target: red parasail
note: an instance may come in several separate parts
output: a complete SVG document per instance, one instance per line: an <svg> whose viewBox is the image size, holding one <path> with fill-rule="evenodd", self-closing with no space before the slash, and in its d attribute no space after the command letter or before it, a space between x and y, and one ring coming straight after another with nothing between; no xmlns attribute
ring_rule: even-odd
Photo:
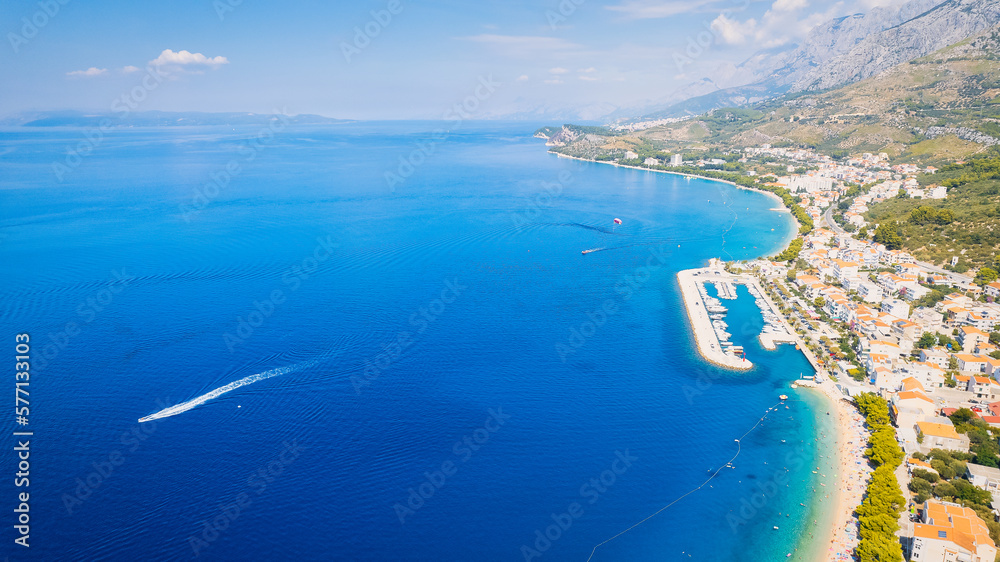
<svg viewBox="0 0 1000 562"><path fill-rule="evenodd" d="M616 218L615 217L614 222L616 225L620 225L623 224L622 220L618 218Z"/></svg>

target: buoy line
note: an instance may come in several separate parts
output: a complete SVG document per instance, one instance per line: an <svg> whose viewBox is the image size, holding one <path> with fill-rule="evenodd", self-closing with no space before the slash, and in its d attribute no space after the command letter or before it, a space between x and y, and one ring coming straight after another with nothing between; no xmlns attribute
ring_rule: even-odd
<svg viewBox="0 0 1000 562"><path fill-rule="evenodd" d="M767 409L764 415L746 432L739 438L735 440L738 446L738 449L734 456L711 475L706 481L682 495L650 515L615 535L594 546L590 555L587 560L588 562L592 559L598 548L623 535L658 515L683 499L701 489L718 476L722 469L731 466L733 461L741 454L742 449L742 445L741 441L761 424L772 411L776 411L780 405L786 401L782 401Z"/></svg>

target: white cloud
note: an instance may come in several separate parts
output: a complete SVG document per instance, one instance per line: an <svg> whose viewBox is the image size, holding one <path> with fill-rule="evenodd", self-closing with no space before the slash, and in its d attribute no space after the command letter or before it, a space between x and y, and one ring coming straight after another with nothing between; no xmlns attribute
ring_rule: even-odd
<svg viewBox="0 0 1000 562"><path fill-rule="evenodd" d="M519 82L525 82L529 80L529 76L525 74L520 76L514 81Z"/></svg>
<svg viewBox="0 0 1000 562"><path fill-rule="evenodd" d="M176 65L177 66L199 66L216 67L229 63L228 59L224 56L208 57L200 53L192 53L186 50L175 52L170 49L164 49L156 59L152 60L149 64L156 66Z"/></svg>
<svg viewBox="0 0 1000 562"><path fill-rule="evenodd" d="M776 12L787 11L794 11L808 6L809 2L808 0L776 0L771 9Z"/></svg>
<svg viewBox="0 0 1000 562"><path fill-rule="evenodd" d="M750 19L743 23L733 19L729 19L725 14L720 14L711 24L711 28L717 35L720 41L726 44L740 44L745 43L748 37L752 35L757 26L756 19Z"/></svg>
<svg viewBox="0 0 1000 562"><path fill-rule="evenodd" d="M77 78L87 78L100 76L105 74L109 71L105 68L101 68L91 67L85 70L78 70L65 73L67 76Z"/></svg>
<svg viewBox="0 0 1000 562"><path fill-rule="evenodd" d="M563 52L580 49L580 45L559 38L540 36L514 36L490 34L482 34L473 36L462 37L458 39L470 41L486 45L503 54L510 56L535 56L557 52Z"/></svg>
<svg viewBox="0 0 1000 562"><path fill-rule="evenodd" d="M121 72L125 74L129 74L140 71L141 69L135 66L131 65L127 65L121 69Z"/></svg>
<svg viewBox="0 0 1000 562"><path fill-rule="evenodd" d="M587 75L580 75L578 78L583 81L587 81L594 82L599 80L595 77Z"/></svg>
<svg viewBox="0 0 1000 562"><path fill-rule="evenodd" d="M543 82L546 84L553 85L557 85L564 84L564 80L557 78L553 78L555 79L548 79Z"/></svg>
<svg viewBox="0 0 1000 562"><path fill-rule="evenodd" d="M568 74L569 70L564 68L558 67L549 70L550 74L557 75Z"/></svg>
<svg viewBox="0 0 1000 562"><path fill-rule="evenodd" d="M590 68L581 69L577 72L584 73L592 73L596 72L596 68L592 67L588 67Z"/></svg>
<svg viewBox="0 0 1000 562"><path fill-rule="evenodd" d="M654 19L670 17L681 14L699 12L718 0L624 0L621 4L605 7L609 10L618 12L629 19Z"/></svg>

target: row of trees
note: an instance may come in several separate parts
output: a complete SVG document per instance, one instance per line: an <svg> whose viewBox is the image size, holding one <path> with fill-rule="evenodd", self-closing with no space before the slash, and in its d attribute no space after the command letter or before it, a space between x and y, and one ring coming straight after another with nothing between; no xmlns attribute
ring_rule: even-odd
<svg viewBox="0 0 1000 562"><path fill-rule="evenodd" d="M865 393L855 397L855 404L864 416L871 433L865 455L875 468L868 485L865 499L856 511L860 525L860 541L855 553L862 562L899 562L903 560L901 545L895 534L899 529L898 520L906 502L894 473L905 457L895 438L895 431L890 422L887 402L875 394Z"/></svg>
<svg viewBox="0 0 1000 562"><path fill-rule="evenodd" d="M955 219L953 212L948 209L935 209L934 207L923 205L911 211L908 217L908 221L912 224L919 225L933 224L942 225L947 225L952 223Z"/></svg>
<svg viewBox="0 0 1000 562"><path fill-rule="evenodd" d="M978 181L1000 179L1000 157L992 157L976 158L965 164L955 164L946 166L942 168L941 172L962 172L954 177L941 182L941 185L949 188L959 186Z"/></svg>
<svg viewBox="0 0 1000 562"><path fill-rule="evenodd" d="M803 247L804 239L799 237L792 240L788 247L780 254L773 259L780 262L791 261L797 259Z"/></svg>

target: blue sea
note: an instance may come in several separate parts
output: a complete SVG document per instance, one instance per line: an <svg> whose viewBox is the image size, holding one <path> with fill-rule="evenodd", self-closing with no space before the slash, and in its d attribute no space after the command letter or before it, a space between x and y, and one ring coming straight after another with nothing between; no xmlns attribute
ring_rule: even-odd
<svg viewBox="0 0 1000 562"><path fill-rule="evenodd" d="M533 136L533 123L470 123L446 133L439 122L394 122L315 126L119 129L88 140L83 129L8 129L0 132L0 324L8 365L14 366L17 333L31 336L30 416L22 426L10 410L0 467L3 554L15 560L589 560L775 560L808 560L799 539L813 532L822 493L816 471L833 445L826 402L787 384L811 368L789 345L767 353L755 341L763 320L745 288L728 304L730 330L757 367L743 374L716 369L697 356L676 281L676 271L704 265L709 258L750 259L779 250L796 227L768 196L715 182L556 158ZM16 431L30 431L30 486L16 487ZM30 492L29 549L15 543L20 492ZM9 371L6 392L13 411L16 377Z"/></svg>

